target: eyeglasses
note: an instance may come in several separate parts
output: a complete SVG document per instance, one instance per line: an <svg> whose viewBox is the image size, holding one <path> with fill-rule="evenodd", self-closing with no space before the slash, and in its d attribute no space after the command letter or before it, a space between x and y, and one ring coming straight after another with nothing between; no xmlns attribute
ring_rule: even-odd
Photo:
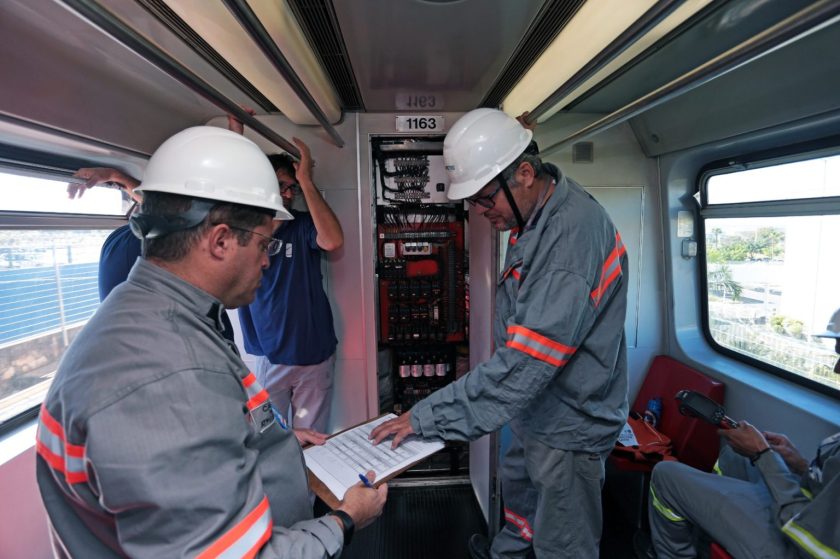
<svg viewBox="0 0 840 559"><path fill-rule="evenodd" d="M295 193L299 190L299 186L297 182L293 182L288 184L280 184L280 190L281 194L285 194L290 191Z"/></svg>
<svg viewBox="0 0 840 559"><path fill-rule="evenodd" d="M270 256L276 255L280 252L282 245L282 240L264 235L255 231L226 224L229 228L244 232L248 232L263 238L268 241L262 249L265 252Z"/></svg>
<svg viewBox="0 0 840 559"><path fill-rule="evenodd" d="M484 196L471 197L466 200L471 206L479 205L487 209L492 209L495 205L494 198L502 188L502 183L500 178L499 181L499 185L491 194Z"/></svg>

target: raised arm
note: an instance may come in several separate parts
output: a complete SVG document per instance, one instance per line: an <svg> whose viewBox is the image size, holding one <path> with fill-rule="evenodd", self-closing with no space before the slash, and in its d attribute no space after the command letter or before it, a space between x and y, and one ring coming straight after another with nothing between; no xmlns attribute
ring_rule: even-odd
<svg viewBox="0 0 840 559"><path fill-rule="evenodd" d="M141 182L115 168L99 167L81 168L72 176L84 180L84 183L76 182L68 182L67 189L69 199L81 198L85 191L96 186L111 183L116 184L120 189L125 190L129 197L138 202L142 202L142 198L140 194L133 191Z"/></svg>
<svg viewBox="0 0 840 559"><path fill-rule="evenodd" d="M316 242L320 248L326 251L333 251L339 249L343 244L343 231L335 215L318 190L312 179L312 170L313 164L309 148L303 141L293 137L293 141L300 151L301 159L299 163L295 163L296 179L301 188L317 232Z"/></svg>

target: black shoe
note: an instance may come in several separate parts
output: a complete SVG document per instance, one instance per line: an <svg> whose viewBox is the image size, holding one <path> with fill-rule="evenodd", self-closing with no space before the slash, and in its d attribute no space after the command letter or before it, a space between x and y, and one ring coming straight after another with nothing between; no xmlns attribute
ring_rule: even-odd
<svg viewBox="0 0 840 559"><path fill-rule="evenodd" d="M478 534L474 534L469 538L468 547L471 559L491 559L489 540L484 535Z"/></svg>

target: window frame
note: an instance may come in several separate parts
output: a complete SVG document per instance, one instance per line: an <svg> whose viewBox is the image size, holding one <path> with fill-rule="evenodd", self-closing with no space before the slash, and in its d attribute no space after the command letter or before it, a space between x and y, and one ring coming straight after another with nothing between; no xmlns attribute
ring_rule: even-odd
<svg viewBox="0 0 840 559"><path fill-rule="evenodd" d="M714 351L796 384L840 401L840 390L723 346L716 341L711 333L709 301L708 271L706 255L706 220L717 218L792 217L815 215L840 215L840 196L718 204L710 206L708 202L708 181L712 177L735 172L779 165L834 155L840 155L840 135L819 140L795 144L770 150L754 152L711 162L703 166L698 173L696 183L698 204L695 208L697 219L697 232L698 251L703 257L699 258L699 297L701 313L701 325L704 338Z"/></svg>
<svg viewBox="0 0 840 559"><path fill-rule="evenodd" d="M128 217L134 209L133 204L124 216L115 215L76 214L48 212L28 212L0 210L0 230L72 230L115 229L127 223ZM16 162L3 158L0 162L0 172L59 181L70 178L76 170L38 163ZM0 424L0 437L9 433L37 417L40 408L40 403L11 417ZM73 160L81 166L101 166L97 163Z"/></svg>

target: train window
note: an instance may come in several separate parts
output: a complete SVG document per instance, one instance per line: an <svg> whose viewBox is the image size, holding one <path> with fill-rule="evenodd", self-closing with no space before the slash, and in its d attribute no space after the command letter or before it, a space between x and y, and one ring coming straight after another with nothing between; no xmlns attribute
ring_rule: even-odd
<svg viewBox="0 0 840 559"><path fill-rule="evenodd" d="M38 406L43 399L62 355L71 341L99 305L97 280L100 248L113 227L103 224L102 219L68 216L60 223L45 221L37 216L20 214L34 211L102 215L123 213L124 202L119 191L106 189L102 192L88 191L80 202L68 200L64 182L24 177L0 173L0 323L0 425Z"/></svg>
<svg viewBox="0 0 840 559"><path fill-rule="evenodd" d="M823 331L834 310L840 307L840 259L836 248L840 236L840 155L776 164L767 164L733 172L728 169L709 173L703 186L706 204L702 211L704 237L706 329L711 341L721 350L824 392L840 395L840 377L832 372L836 359L834 340L815 337L811 334Z"/></svg>
<svg viewBox="0 0 840 559"><path fill-rule="evenodd" d="M66 192L67 182L40 178L27 177L0 172L0 210L18 212L40 212L51 213L125 216L130 206L130 201L118 188L97 188L88 190L76 199L71 199Z"/></svg>
<svg viewBox="0 0 840 559"><path fill-rule="evenodd" d="M706 186L708 204L726 204L833 197L840 196L840 155L761 167L712 176Z"/></svg>

